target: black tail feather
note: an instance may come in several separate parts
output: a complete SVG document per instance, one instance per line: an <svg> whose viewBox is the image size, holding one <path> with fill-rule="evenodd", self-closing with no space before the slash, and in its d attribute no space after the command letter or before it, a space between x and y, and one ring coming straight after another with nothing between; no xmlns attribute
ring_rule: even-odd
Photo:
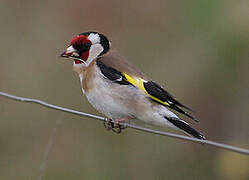
<svg viewBox="0 0 249 180"><path fill-rule="evenodd" d="M173 118L165 117L168 121L180 129L194 137L196 137L196 138L205 140L205 137L199 132L195 129L193 128L187 123L177 118Z"/></svg>
<svg viewBox="0 0 249 180"><path fill-rule="evenodd" d="M183 114L196 122L198 122L198 120L194 117L189 114L188 113L177 106L172 104L173 105L166 106L178 112Z"/></svg>

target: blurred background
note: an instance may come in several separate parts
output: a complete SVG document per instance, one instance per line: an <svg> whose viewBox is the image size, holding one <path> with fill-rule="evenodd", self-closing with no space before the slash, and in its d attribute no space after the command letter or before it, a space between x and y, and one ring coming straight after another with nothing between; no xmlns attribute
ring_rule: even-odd
<svg viewBox="0 0 249 180"><path fill-rule="evenodd" d="M195 110L195 114L201 123L188 122L200 130L208 139L242 147L249 148L249 43L249 1L241 0L213 0L205 1L193 0L185 1L153 0L129 0L123 1L111 0L107 1L85 0L23 1L17 0L13 1L1 0L0 13L1 58L0 63L0 91L6 92L21 96L41 99L50 103L91 113L97 113L86 100L81 91L79 79L72 69L72 62L57 57L64 50L74 35L87 31L98 31L106 35L112 41L112 47L118 50L150 77L165 87L181 101ZM87 118L60 112L32 104L27 104L10 100L0 97L0 179L12 180L31 179L61 180L66 179L171 179L178 180L209 179L244 180L249 179L249 157L201 145L165 137L158 136L128 129L119 135L106 131L101 122ZM44 171L39 171L40 167L45 167ZM49 143L51 148L47 154Z"/></svg>

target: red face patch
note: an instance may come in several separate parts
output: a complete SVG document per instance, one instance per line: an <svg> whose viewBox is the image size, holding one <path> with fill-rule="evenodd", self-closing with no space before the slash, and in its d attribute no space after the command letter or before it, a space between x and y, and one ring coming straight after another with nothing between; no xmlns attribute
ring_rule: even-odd
<svg viewBox="0 0 249 180"><path fill-rule="evenodd" d="M70 45L75 45L76 46L82 44L84 44L86 42L90 42L87 37L88 36L81 35L79 36L72 37L74 38L72 39Z"/></svg>
<svg viewBox="0 0 249 180"><path fill-rule="evenodd" d="M80 57L85 61L88 59L89 53L89 48L88 50L84 48L86 44L91 44L91 42L88 38L88 37L84 35L79 35L81 36L75 36L71 41L70 45L71 45L80 53ZM76 59L74 60L76 64L78 64L83 63L79 60Z"/></svg>

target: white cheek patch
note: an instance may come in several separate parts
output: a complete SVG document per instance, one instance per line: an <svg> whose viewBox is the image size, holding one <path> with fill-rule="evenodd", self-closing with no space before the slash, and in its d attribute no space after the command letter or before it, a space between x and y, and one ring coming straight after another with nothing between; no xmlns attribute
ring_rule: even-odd
<svg viewBox="0 0 249 180"><path fill-rule="evenodd" d="M89 56L87 61L85 62L88 64L90 64L93 60L97 58L100 53L101 55L101 53L104 49L101 44L95 44L93 45L92 45L89 51Z"/></svg>
<svg viewBox="0 0 249 180"><path fill-rule="evenodd" d="M93 43L91 44L95 44L100 43L100 39L99 34L95 33L91 33L88 37L88 39Z"/></svg>

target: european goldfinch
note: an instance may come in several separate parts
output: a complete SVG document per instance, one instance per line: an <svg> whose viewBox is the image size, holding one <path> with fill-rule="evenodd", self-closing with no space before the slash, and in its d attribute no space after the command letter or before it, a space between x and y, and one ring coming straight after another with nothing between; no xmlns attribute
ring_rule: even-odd
<svg viewBox="0 0 249 180"><path fill-rule="evenodd" d="M182 109L190 109L179 102L168 92L156 83L148 78L133 65L130 63L116 51L111 49L111 44L105 35L95 32L85 32L73 37L69 46L61 55L61 57L73 59L73 68L78 74L80 79L82 90L93 107L106 116L114 121L116 125L121 122L136 119L148 123L160 126L170 127L182 131L187 134L200 139L205 139L203 135L177 116L177 115L168 109L171 109L184 115L194 120L196 119Z"/></svg>

